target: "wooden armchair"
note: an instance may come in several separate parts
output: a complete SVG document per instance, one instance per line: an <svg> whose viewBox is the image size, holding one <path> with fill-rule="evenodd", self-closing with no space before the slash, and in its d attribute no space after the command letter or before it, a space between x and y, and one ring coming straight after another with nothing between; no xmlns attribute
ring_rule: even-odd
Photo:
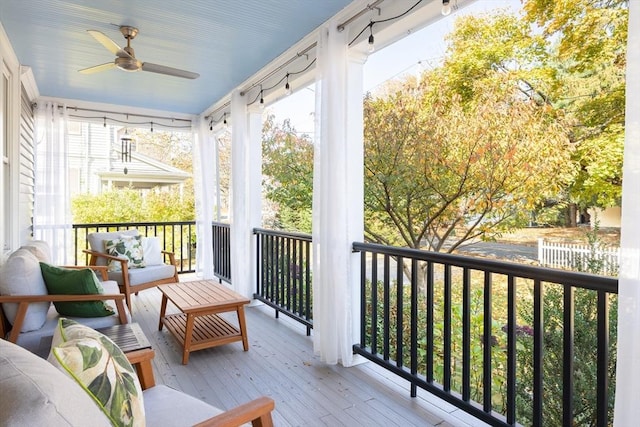
<svg viewBox="0 0 640 427"><path fill-rule="evenodd" d="M86 323L94 327L108 326L117 323L123 324L128 323L128 313L124 305L124 295L120 293L110 293L108 294L74 295L70 294L58 295L52 294L30 295L0 295L0 338L5 338L10 342L25 346L31 350L35 350L42 337L52 335L54 326L57 322L58 315L53 305L50 306L45 323L40 329L27 332L21 332L27 314L27 310L30 304L39 303L94 301L114 301L118 313L113 316L86 319ZM8 321L1 307L5 304L17 304L16 314L12 324ZM96 266L92 268L104 281L108 280L106 267ZM86 268L88 267L66 266L63 268Z"/></svg>
<svg viewBox="0 0 640 427"><path fill-rule="evenodd" d="M121 291L125 296L128 308L132 312L131 296L132 292L137 295L139 291L155 287L161 284L174 283L179 282L174 252L157 250L157 260L146 264L145 268L131 268L129 259L108 254L104 248L104 241L116 239L122 236L139 236L137 230L129 230L121 232L90 233L87 238L91 249L83 251L90 256L89 261L89 266L105 266L111 262L119 264L118 271L108 271L108 278L117 282ZM169 263L164 262L168 258Z"/></svg>

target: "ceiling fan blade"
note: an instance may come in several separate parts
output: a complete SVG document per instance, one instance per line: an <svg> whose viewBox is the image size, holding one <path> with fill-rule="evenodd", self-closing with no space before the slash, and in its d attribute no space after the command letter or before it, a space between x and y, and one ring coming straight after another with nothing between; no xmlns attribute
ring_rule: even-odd
<svg viewBox="0 0 640 427"><path fill-rule="evenodd" d="M194 79L199 77L199 74L197 73L187 71L166 66L145 62L141 66L142 71L147 71L162 74L179 77L190 79Z"/></svg>
<svg viewBox="0 0 640 427"><path fill-rule="evenodd" d="M110 69L117 67L116 66L114 62L110 62L108 63L102 64L79 70L80 73L85 74L92 74L97 72L104 71Z"/></svg>
<svg viewBox="0 0 640 427"><path fill-rule="evenodd" d="M131 55L123 49L116 43L110 38L103 33L99 31L95 30L87 30L88 33L93 37L107 49L115 55L122 57L131 57Z"/></svg>

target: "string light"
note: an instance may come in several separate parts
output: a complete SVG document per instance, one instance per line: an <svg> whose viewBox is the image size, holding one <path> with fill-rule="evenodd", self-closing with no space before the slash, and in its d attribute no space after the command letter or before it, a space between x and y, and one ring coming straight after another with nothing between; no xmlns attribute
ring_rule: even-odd
<svg viewBox="0 0 640 427"><path fill-rule="evenodd" d="M153 133L153 123L151 120L150 125L150 132Z"/></svg>
<svg viewBox="0 0 640 427"><path fill-rule="evenodd" d="M442 7L441 14L444 16L448 16L451 12L451 7L450 0L443 0L442 3Z"/></svg>
<svg viewBox="0 0 640 427"><path fill-rule="evenodd" d="M370 35L368 39L368 46L369 44L368 50L370 53L375 51L374 38L372 31L372 28L374 23L372 20L369 25L370 33Z"/></svg>
<svg viewBox="0 0 640 427"><path fill-rule="evenodd" d="M263 94L263 90L261 87L260 94L260 98L259 105L261 109L264 109L264 103Z"/></svg>
<svg viewBox="0 0 640 427"><path fill-rule="evenodd" d="M103 127L106 127L107 126L106 119L107 121L106 116L102 119L104 120L103 123Z"/></svg>
<svg viewBox="0 0 640 427"><path fill-rule="evenodd" d="M223 124L226 126L227 125L226 112L223 115Z"/></svg>
<svg viewBox="0 0 640 427"><path fill-rule="evenodd" d="M292 94L292 91L290 87L289 80L289 73L287 73L286 76L285 93L288 96Z"/></svg>
<svg viewBox="0 0 640 427"><path fill-rule="evenodd" d="M211 132L213 129L213 118L211 118L210 121L209 126L210 124L209 128Z"/></svg>

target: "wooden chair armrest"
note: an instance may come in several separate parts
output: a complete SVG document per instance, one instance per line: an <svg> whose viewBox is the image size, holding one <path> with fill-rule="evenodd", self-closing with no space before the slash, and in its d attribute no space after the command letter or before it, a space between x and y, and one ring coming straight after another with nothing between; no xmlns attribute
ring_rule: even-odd
<svg viewBox="0 0 640 427"><path fill-rule="evenodd" d="M106 259L115 260L120 262L124 264L129 262L127 261L130 261L126 258L122 258L104 253L95 251L87 250L86 249L82 252L92 256L106 258Z"/></svg>
<svg viewBox="0 0 640 427"><path fill-rule="evenodd" d="M172 265L177 266L177 264L175 258L175 254L174 252L162 250L161 253L168 256L169 258L169 264Z"/></svg>
<svg viewBox="0 0 640 427"><path fill-rule="evenodd" d="M108 267L106 266L100 266L94 265L82 266L73 265L69 266L61 266L62 268L73 269L81 269L88 268L92 269L97 275L99 273L102 280L103 281L109 280L108 275Z"/></svg>
<svg viewBox="0 0 640 427"><path fill-rule="evenodd" d="M48 294L44 295L4 295L0 296L0 303L17 303L18 307L11 331L8 338L10 342L16 343L24 321L29 304L39 302L65 302L86 301L109 300L113 300L116 305L120 322L122 324L128 323L124 303L125 295L121 294L93 294L71 295Z"/></svg>
<svg viewBox="0 0 640 427"><path fill-rule="evenodd" d="M273 427L273 422L271 414L275 406L273 399L264 396L238 406L206 420L196 424L196 427L217 426L215 427L237 427L250 421L254 427Z"/></svg>

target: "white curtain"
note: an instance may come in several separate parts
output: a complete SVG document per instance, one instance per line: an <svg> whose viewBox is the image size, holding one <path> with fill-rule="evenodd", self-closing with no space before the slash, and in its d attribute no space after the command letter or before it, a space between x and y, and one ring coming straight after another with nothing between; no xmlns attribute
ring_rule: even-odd
<svg viewBox="0 0 640 427"><path fill-rule="evenodd" d="M215 145L217 141L211 134L205 121L201 117L197 122L194 130L195 140L193 156L196 214L196 235L197 239L196 254L196 268L198 275L204 279L213 279L214 273L212 243L212 225L216 187L215 176L218 166L215 161Z"/></svg>
<svg viewBox="0 0 640 427"><path fill-rule="evenodd" d="M352 344L352 291L350 286L352 266L350 256L352 243L348 227L349 221L349 205L346 188L348 175L347 106L347 79L348 75L347 40L348 31L338 32L336 21L320 30L318 44L316 86L316 126L314 156L313 208L312 212L313 232L313 294L314 350L328 364L339 363L349 367L353 363Z"/></svg>
<svg viewBox="0 0 640 427"><path fill-rule="evenodd" d="M33 226L35 239L46 241L51 247L53 263L65 265L72 261L70 256L72 222L70 202L68 158L67 115L65 107L52 102L38 104L36 115L35 193Z"/></svg>
<svg viewBox="0 0 640 427"><path fill-rule="evenodd" d="M251 270L255 268L255 264L251 262L251 237L249 208L250 210L250 190L247 184L247 179L249 167L249 158L248 153L249 141L248 116L246 100L238 91L233 91L231 99L230 110L232 119L231 178L231 277L234 290L239 293L248 297L251 297Z"/></svg>
<svg viewBox="0 0 640 427"><path fill-rule="evenodd" d="M638 190L640 186L640 78L640 49L640 2L630 0L629 5L628 40L627 49L625 139L623 177L621 246L621 261L619 279L618 335L617 339L618 347L616 375L616 388L614 418L614 425L619 427L637 425L640 421L640 345L640 239L640 194Z"/></svg>

